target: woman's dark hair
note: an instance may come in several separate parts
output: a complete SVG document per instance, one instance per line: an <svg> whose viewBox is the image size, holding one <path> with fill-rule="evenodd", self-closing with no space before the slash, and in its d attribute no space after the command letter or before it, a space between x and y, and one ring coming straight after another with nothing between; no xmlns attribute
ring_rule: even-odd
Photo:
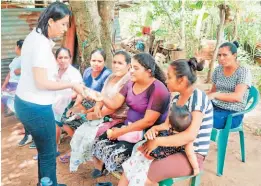
<svg viewBox="0 0 261 186"><path fill-rule="evenodd" d="M164 73L156 63L154 57L147 53L139 53L133 56L133 58L139 62L142 66L148 70L149 68L151 71L152 76L159 80L160 81L165 85L166 78Z"/></svg>
<svg viewBox="0 0 261 186"><path fill-rule="evenodd" d="M119 55L123 55L125 58L126 63L129 64L130 64L131 60L131 57L128 52L121 50L117 51L116 51L114 55L114 56Z"/></svg>
<svg viewBox="0 0 261 186"><path fill-rule="evenodd" d="M97 52L101 54L105 62L106 60L106 54L104 50L99 48L100 49L96 49L91 52L91 56L95 53Z"/></svg>
<svg viewBox="0 0 261 186"><path fill-rule="evenodd" d="M60 2L55 2L51 4L43 11L38 20L38 24L36 28L37 33L39 28L40 28L43 35L49 38L48 33L48 23L49 19L53 19L55 21L59 20L63 18L68 15L71 17L72 13L71 12L66 5Z"/></svg>
<svg viewBox="0 0 261 186"><path fill-rule="evenodd" d="M192 58L188 59L181 59L174 61L170 64L175 70L176 77L177 79L182 77L185 76L186 76L188 80L190 85L191 85L196 82L197 78L196 73L196 71L202 71L203 69L203 64L197 62L196 58Z"/></svg>
<svg viewBox="0 0 261 186"><path fill-rule="evenodd" d="M16 44L19 48L20 49L21 49L23 44L24 40L18 40L16 43Z"/></svg>
<svg viewBox="0 0 261 186"><path fill-rule="evenodd" d="M228 42L226 42L222 44L219 48L228 47L232 54L238 53L237 52L237 48L239 47L239 43L236 41L232 42L234 43Z"/></svg>
<svg viewBox="0 0 261 186"><path fill-rule="evenodd" d="M59 50L58 48L55 54L56 60L58 57L59 53L63 50L67 52L70 58L71 58L71 54L69 49L64 47L60 47Z"/></svg>

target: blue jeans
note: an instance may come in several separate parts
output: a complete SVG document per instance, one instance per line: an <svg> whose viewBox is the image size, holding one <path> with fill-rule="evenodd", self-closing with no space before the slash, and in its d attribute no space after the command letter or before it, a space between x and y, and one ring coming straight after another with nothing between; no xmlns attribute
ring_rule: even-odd
<svg viewBox="0 0 261 186"><path fill-rule="evenodd" d="M56 169L56 132L54 114L53 115L52 105L40 105L24 101L17 96L15 96L15 107L16 113L19 119L23 124L25 128L32 136L34 140L38 153L38 176L39 184L42 177L48 177L53 181L53 186L57 186Z"/></svg>
<svg viewBox="0 0 261 186"><path fill-rule="evenodd" d="M217 129L221 129L225 128L225 126L228 115L235 113L237 112L235 111L233 111L222 109L213 105L214 109L214 123L213 127ZM241 123L243 118L243 115L240 115L232 118L232 122L231 129L238 127Z"/></svg>

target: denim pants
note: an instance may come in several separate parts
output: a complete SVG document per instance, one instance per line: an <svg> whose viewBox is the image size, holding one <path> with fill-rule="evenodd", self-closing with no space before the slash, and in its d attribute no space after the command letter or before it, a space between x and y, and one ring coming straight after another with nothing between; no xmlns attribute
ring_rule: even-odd
<svg viewBox="0 0 261 186"><path fill-rule="evenodd" d="M23 124L25 128L32 136L34 140L38 153L38 176L39 184L42 177L48 177L53 181L53 186L57 186L56 169L56 132L54 114L53 115L52 105L40 105L24 101L17 96L15 96L15 107L16 113L19 119Z"/></svg>
<svg viewBox="0 0 261 186"><path fill-rule="evenodd" d="M214 109L214 116L213 120L214 118L214 123L213 127L217 129L224 129L225 127L226 122L228 115L235 113L237 112L235 111L233 111L222 109L213 105ZM231 129L238 127L240 125L243 118L243 115L240 115L232 118L232 122Z"/></svg>

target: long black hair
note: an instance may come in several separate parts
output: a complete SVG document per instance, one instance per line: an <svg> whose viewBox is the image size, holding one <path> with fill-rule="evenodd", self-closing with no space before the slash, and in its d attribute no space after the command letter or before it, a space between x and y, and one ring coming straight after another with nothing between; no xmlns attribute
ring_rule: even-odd
<svg viewBox="0 0 261 186"><path fill-rule="evenodd" d="M182 78L180 77L186 76L188 80L190 85L194 84L196 82L197 78L196 71L202 71L203 69L204 68L202 63L198 63L196 58L191 58L189 59L181 59L174 61L170 64L174 69L176 73L175 74L177 79Z"/></svg>
<svg viewBox="0 0 261 186"><path fill-rule="evenodd" d="M43 11L38 20L38 24L36 28L37 33L39 28L40 28L43 35L49 38L48 33L48 23L49 19L53 19L55 21L59 20L63 18L68 15L71 17L72 13L71 12L66 5L60 2L55 2L51 4Z"/></svg>
<svg viewBox="0 0 261 186"><path fill-rule="evenodd" d="M139 53L133 56L133 58L139 62L142 66L148 70L149 68L151 71L152 76L159 80L160 81L165 85L166 85L165 80L166 82L166 78L164 73L156 63L154 57L147 53Z"/></svg>
<svg viewBox="0 0 261 186"><path fill-rule="evenodd" d="M60 52L64 50L65 51L67 52L70 58L71 58L71 53L69 49L64 47L60 47L59 50L58 48L55 54L56 59L57 59Z"/></svg>

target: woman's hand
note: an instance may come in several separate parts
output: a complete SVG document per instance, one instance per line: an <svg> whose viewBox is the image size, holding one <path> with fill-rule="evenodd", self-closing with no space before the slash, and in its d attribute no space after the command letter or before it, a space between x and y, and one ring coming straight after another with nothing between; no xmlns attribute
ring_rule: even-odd
<svg viewBox="0 0 261 186"><path fill-rule="evenodd" d="M113 128L108 130L107 131L107 135L108 139L112 140L116 140L120 135L121 137L121 128Z"/></svg>
<svg viewBox="0 0 261 186"><path fill-rule="evenodd" d="M150 157L151 159L150 154L151 152L158 147L156 140L156 139L152 140L149 140L144 143L139 147L138 148L139 151L144 154L145 157L149 159Z"/></svg>
<svg viewBox="0 0 261 186"><path fill-rule="evenodd" d="M71 108L67 111L66 116L67 117L69 117L73 115L73 114L80 113L84 113L84 110L83 110L79 107L76 106Z"/></svg>
<svg viewBox="0 0 261 186"><path fill-rule="evenodd" d="M153 126L152 128L148 130L145 134L145 139L150 140L152 140L156 138L158 134L158 131L156 130L156 126Z"/></svg>
<svg viewBox="0 0 261 186"><path fill-rule="evenodd" d="M94 106L94 112L98 118L102 118L101 108L98 106Z"/></svg>
<svg viewBox="0 0 261 186"><path fill-rule="evenodd" d="M73 84L72 89L79 94L83 94L82 93L85 87L83 84L77 83L75 84Z"/></svg>
<svg viewBox="0 0 261 186"><path fill-rule="evenodd" d="M87 114L86 117L88 120L95 120L96 119L95 115L96 116L94 112L91 112Z"/></svg>
<svg viewBox="0 0 261 186"><path fill-rule="evenodd" d="M209 93L208 96L209 100L211 100L215 99L218 93L219 92L212 92L214 93Z"/></svg>

